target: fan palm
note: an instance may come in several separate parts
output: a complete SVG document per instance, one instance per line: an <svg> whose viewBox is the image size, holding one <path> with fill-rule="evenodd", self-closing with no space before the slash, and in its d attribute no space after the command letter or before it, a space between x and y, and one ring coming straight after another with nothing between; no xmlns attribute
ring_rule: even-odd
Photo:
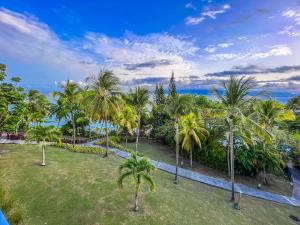
<svg viewBox="0 0 300 225"><path fill-rule="evenodd" d="M88 92L84 100L85 104L89 107L91 107L92 113L92 120L96 122L97 121L104 120L105 123L106 149L105 157L108 156L109 140L109 135L108 124L109 120L111 120L113 115L116 115L119 109L119 105L120 99L121 94L119 86L119 79L114 75L112 71L106 70L101 70L97 76L91 76L87 78L87 82L89 82L88 88Z"/></svg>
<svg viewBox="0 0 300 225"><path fill-rule="evenodd" d="M57 118L61 119L62 118L70 119L72 123L72 129L73 133L72 137L73 147L74 147L76 139L76 125L75 116L76 112L78 109L80 100L82 99L81 93L81 89L78 84L69 80L66 83L61 85L62 92L60 92L56 91L52 93L53 97L57 100L57 105L54 113L55 113Z"/></svg>
<svg viewBox="0 0 300 225"><path fill-rule="evenodd" d="M215 88L211 89L214 94L220 101L224 107L226 112L226 119L228 123L228 129L230 156L230 171L231 175L232 191L231 200L234 201L234 187L235 183L234 178L234 128L237 124L237 118L239 117L245 120L242 110L253 98L246 97L249 95L250 91L255 85L253 78L246 78L244 77L238 78L231 76L229 80L221 82L221 84L224 90L223 96L220 91Z"/></svg>
<svg viewBox="0 0 300 225"><path fill-rule="evenodd" d="M146 106L149 101L149 92L146 88L138 86L139 87L136 87L134 91L132 90L130 90L130 92L128 96L128 100L131 105L134 106L138 116L137 134L136 139L136 153L138 150L138 146L140 131L141 123L141 119L142 113Z"/></svg>
<svg viewBox="0 0 300 225"><path fill-rule="evenodd" d="M195 144L200 147L201 147L201 141L206 138L207 135L208 137L208 132L205 128L204 123L201 117L191 112L190 113L186 115L181 117L181 126L180 126L182 130L179 133L179 142L182 142L182 148L189 152L190 154L190 166L192 169L192 157Z"/></svg>
<svg viewBox="0 0 300 225"><path fill-rule="evenodd" d="M189 96L183 95L175 95L175 96L168 99L165 109L166 113L173 119L174 123L175 132L176 152L176 163L175 180L176 185L178 182L178 176L179 156L179 129L180 117L185 114L189 112L191 100Z"/></svg>
<svg viewBox="0 0 300 225"><path fill-rule="evenodd" d="M131 106L127 105L126 105L120 110L119 119L119 124L125 132L126 133L125 140L126 144L126 148L127 148L127 144L128 134L132 135L133 131L133 128L137 127L137 115L133 108Z"/></svg>
<svg viewBox="0 0 300 225"><path fill-rule="evenodd" d="M32 140L36 141L41 145L42 151L42 161L41 166L45 166L46 165L45 160L45 146L47 141L53 141L60 142L60 138L61 134L59 130L53 126L43 126L39 125L30 129L26 132L26 140Z"/></svg>
<svg viewBox="0 0 300 225"><path fill-rule="evenodd" d="M119 169L120 175L118 181L119 186L122 187L123 181L126 177L132 177L134 182L135 182L135 193L134 210L137 211L139 210L138 201L138 195L140 191L140 188L143 182L147 183L149 186L151 191L154 191L155 188L155 184L152 177L151 176L151 172L154 171L155 167L154 166L150 164L149 160L143 157L139 159L137 155L133 153L130 158L126 160L123 164L120 165Z"/></svg>

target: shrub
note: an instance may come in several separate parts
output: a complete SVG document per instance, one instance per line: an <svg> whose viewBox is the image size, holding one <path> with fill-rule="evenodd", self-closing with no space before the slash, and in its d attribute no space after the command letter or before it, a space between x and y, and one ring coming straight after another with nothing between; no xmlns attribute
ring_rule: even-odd
<svg viewBox="0 0 300 225"><path fill-rule="evenodd" d="M110 139L109 142L109 147L115 148L131 153L136 152L133 149L129 148L127 148L117 143L116 143ZM99 142L94 143L97 145L99 145L103 147L104 146L106 146L106 142L107 141L103 140Z"/></svg>
<svg viewBox="0 0 300 225"><path fill-rule="evenodd" d="M121 142L121 138L118 136L110 136L109 139L114 142L116 143L120 143Z"/></svg>
<svg viewBox="0 0 300 225"><path fill-rule="evenodd" d="M99 154L103 154L105 153L105 149L98 147L93 147L83 146L75 145L74 147L70 144L61 143L57 143L52 145L59 148L62 148L72 152L83 153L90 153Z"/></svg>
<svg viewBox="0 0 300 225"><path fill-rule="evenodd" d="M134 136L128 136L127 139L128 144L129 143L133 143L136 142L136 137ZM125 136L121 136L120 139L121 137L121 142L125 142L126 140Z"/></svg>

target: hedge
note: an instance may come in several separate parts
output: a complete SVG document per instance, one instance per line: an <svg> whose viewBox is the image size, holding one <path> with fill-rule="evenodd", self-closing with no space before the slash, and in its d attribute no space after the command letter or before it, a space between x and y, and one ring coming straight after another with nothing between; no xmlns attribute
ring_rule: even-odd
<svg viewBox="0 0 300 225"><path fill-rule="evenodd" d="M57 143L52 145L52 146L62 148L72 152L83 153L88 153L103 154L107 151L106 150L102 148L98 147L92 147L76 145L73 148L73 145L64 143Z"/></svg>

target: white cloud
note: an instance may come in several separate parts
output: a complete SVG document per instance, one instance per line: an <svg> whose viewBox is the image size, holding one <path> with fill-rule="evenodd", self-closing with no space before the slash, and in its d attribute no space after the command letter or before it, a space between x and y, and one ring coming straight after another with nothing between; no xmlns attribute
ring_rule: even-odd
<svg viewBox="0 0 300 225"><path fill-rule="evenodd" d="M212 19L216 19L216 15L219 14L225 13L225 12L231 8L229 4L227 4L223 5L219 10L207 10L202 13L202 16L204 16L208 17Z"/></svg>
<svg viewBox="0 0 300 225"><path fill-rule="evenodd" d="M217 50L217 47L216 47L212 45L211 45L209 46L208 46L204 49L206 52L213 53Z"/></svg>
<svg viewBox="0 0 300 225"><path fill-rule="evenodd" d="M283 11L282 11L281 15L284 17L293 19L295 23L295 24L300 25L300 13L295 11L295 10L288 9Z"/></svg>
<svg viewBox="0 0 300 225"><path fill-rule="evenodd" d="M290 37L295 37L299 35L299 34L298 32L294 30L294 26L292 25L288 26L285 26L282 30L277 33L280 34L285 34L289 36Z"/></svg>
<svg viewBox="0 0 300 225"><path fill-rule="evenodd" d="M227 48L234 45L233 43L221 43L217 45L222 48Z"/></svg>
<svg viewBox="0 0 300 225"><path fill-rule="evenodd" d="M187 17L185 20L185 24L188 25L195 25L199 24L205 20L205 18L203 17Z"/></svg>
<svg viewBox="0 0 300 225"><path fill-rule="evenodd" d="M229 43L223 42L225 43L220 43L216 45L210 45L208 46L204 49L206 52L213 53L220 48L227 48L234 45L233 43Z"/></svg>
<svg viewBox="0 0 300 225"><path fill-rule="evenodd" d="M190 2L186 4L185 7L185 8L189 8L194 10L198 10L197 9L192 2Z"/></svg>

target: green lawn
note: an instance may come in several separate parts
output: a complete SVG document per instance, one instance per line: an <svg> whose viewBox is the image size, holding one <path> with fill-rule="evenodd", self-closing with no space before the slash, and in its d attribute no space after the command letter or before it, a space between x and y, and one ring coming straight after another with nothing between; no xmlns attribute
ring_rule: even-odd
<svg viewBox="0 0 300 225"><path fill-rule="evenodd" d="M175 165L175 151L169 147L165 145L153 142L148 142L144 139L141 139L139 146L139 152L148 157L155 160L168 163L174 165ZM281 177L275 176L271 176L271 185L262 185L262 189L266 191L270 191L271 192L288 196L292 196L292 188L290 185L289 181ZM217 177L229 180L226 173L218 170L213 169L203 165L201 163L193 162L193 170L209 176ZM248 186L256 188L258 183L262 183L259 177L243 176L235 175L236 182L244 184ZM184 168L191 169L189 166L189 159L185 158L179 159L184 161ZM135 149L135 143L128 143L129 148ZM125 143L121 143L121 144L125 146Z"/></svg>
<svg viewBox="0 0 300 225"><path fill-rule="evenodd" d="M27 225L102 225L107 224L111 225L124 224L132 225L137 224L214 224L232 224L236 225L249 224L296 224L288 217L291 215L300 216L300 209L253 198L242 196L241 203L242 211L232 210L231 204L228 200L230 196L229 192L217 189L181 178L178 187L172 183L173 176L160 171L155 172L154 179L157 185L156 193L150 193L147 189L143 190L140 213L131 212L133 201L133 189L127 181L124 189L119 189L116 183L118 172L117 168L122 159L112 155L106 158L91 154L74 153L55 148L48 148L46 154L47 167L42 167L38 165L40 158L40 151L37 146L25 145L0 145L0 150L9 150L8 154L0 159L1 171L1 181L5 184L11 195L24 205Z"/></svg>

